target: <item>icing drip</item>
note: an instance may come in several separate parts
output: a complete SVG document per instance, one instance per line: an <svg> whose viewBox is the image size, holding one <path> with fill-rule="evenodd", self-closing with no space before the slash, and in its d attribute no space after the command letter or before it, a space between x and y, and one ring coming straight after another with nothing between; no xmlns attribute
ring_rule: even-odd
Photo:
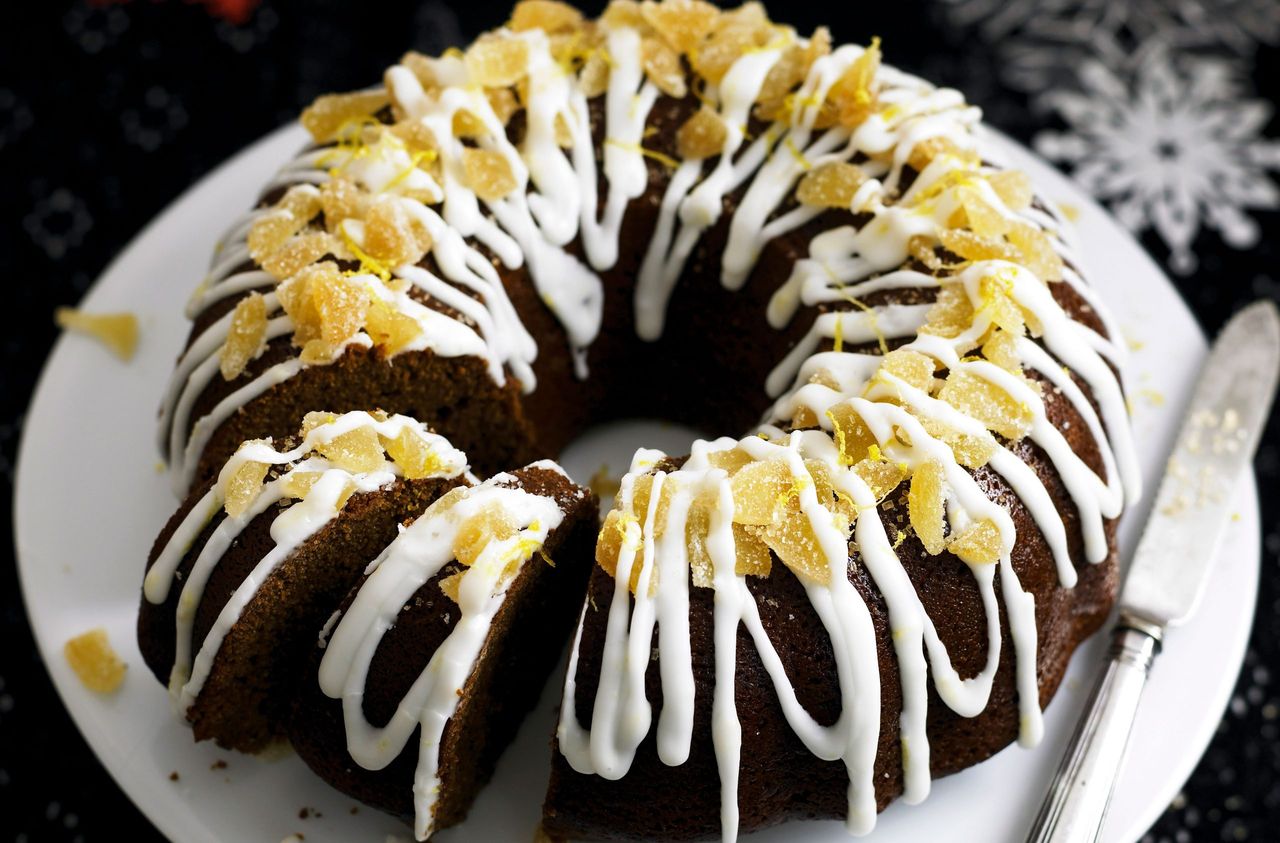
<svg viewBox="0 0 1280 843"><path fill-rule="evenodd" d="M353 759L367 770L381 770L402 753L414 731L420 729L418 763L414 779L415 836L424 841L434 829L433 812L440 788L439 751L443 731L454 711L508 588L520 570L564 519L556 500L514 488L515 477L501 473L480 484L439 500L402 532L369 567L369 576L327 637L319 674L320 687L327 696L342 700L348 748ZM515 529L508 538L490 540L469 567L464 568L456 592L461 618L430 659L385 726L376 728L364 718L363 699L370 665L381 639L416 592L455 558L454 547L461 529L470 521L498 509ZM559 471L553 462L534 465Z"/></svg>
<svg viewBox="0 0 1280 843"><path fill-rule="evenodd" d="M292 450L278 451L266 439L244 443L222 469L217 483L193 506L159 554L144 579L144 599L154 604L163 603L178 580L177 571L198 536L225 505L229 512L211 534L182 583L176 614L175 660L168 683L175 710L184 714L197 699L224 639L264 582L299 546L337 516L350 495L384 488L406 473L395 460L381 459L382 465L367 470L351 471L318 453L337 438L365 428L390 441L404 435L417 438L430 460L413 472L416 476L457 477L466 471L465 455L406 415L379 419L365 412L351 412L314 426ZM209 578L226 552L252 520L290 498L298 498L273 519L270 532L274 547L263 557L230 597L203 641L193 641L193 625ZM243 468L254 465L279 467L276 476L261 486L242 511L232 515L228 499ZM302 492L297 491L303 481L311 482Z"/></svg>

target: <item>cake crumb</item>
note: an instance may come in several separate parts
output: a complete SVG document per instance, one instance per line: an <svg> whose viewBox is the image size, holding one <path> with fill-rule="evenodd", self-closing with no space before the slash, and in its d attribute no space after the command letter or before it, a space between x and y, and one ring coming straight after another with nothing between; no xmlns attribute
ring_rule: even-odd
<svg viewBox="0 0 1280 843"><path fill-rule="evenodd" d="M302 820L307 820L310 816L310 809L306 807L302 807L298 813L298 818Z"/></svg>
<svg viewBox="0 0 1280 843"><path fill-rule="evenodd" d="M55 310L54 318L57 325L65 330L75 331L97 339L122 360L127 362L132 359L136 349L138 338L138 319L133 313L90 314L73 308L60 307Z"/></svg>
<svg viewBox="0 0 1280 843"><path fill-rule="evenodd" d="M210 765L210 770L222 770L227 768L228 766L227 762L223 759L218 759Z"/></svg>
<svg viewBox="0 0 1280 843"><path fill-rule="evenodd" d="M127 667L111 646L105 629L99 627L68 640L64 646L64 655L71 667L85 687L97 693L104 694L115 693L123 683Z"/></svg>
<svg viewBox="0 0 1280 843"><path fill-rule="evenodd" d="M359 806L353 805L349 809L349 814L354 816L359 814Z"/></svg>
<svg viewBox="0 0 1280 843"><path fill-rule="evenodd" d="M180 778L179 772L175 770L170 772L168 779L172 782L179 782Z"/></svg>

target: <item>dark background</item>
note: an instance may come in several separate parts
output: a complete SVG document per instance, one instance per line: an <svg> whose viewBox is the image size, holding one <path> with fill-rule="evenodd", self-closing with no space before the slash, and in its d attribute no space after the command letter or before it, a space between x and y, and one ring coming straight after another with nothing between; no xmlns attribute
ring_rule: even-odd
<svg viewBox="0 0 1280 843"><path fill-rule="evenodd" d="M481 0L455 6L439 2L140 2L9 3L0 24L0 316L0 552L0 739L0 840L152 840L159 836L114 785L82 741L49 682L28 629L10 552L13 466L26 405L56 333L51 316L54 306L76 303L104 267L156 213L220 161L284 122L319 93L369 85L408 47L436 53L506 19L510 3ZM1080 131L1053 97L1060 92L1090 90L1079 71L1094 58L1134 85L1133 109L1143 107L1142 74L1131 63L1155 42L1169 46L1173 68L1224 67L1230 82L1190 109L1192 114L1252 101L1233 123L1246 138L1220 144L1224 163L1246 163L1254 197L1239 199L1247 185L1196 205L1201 224L1189 233L1152 210L1133 223L1209 332L1256 296L1280 299L1275 244L1280 228L1269 172L1280 171L1280 127L1272 108L1280 83L1280 1L1146 0L1120 5L1092 0L918 2L899 0L889 3L772 3L773 17L806 32L819 23L830 26L837 42L882 35L888 61L965 91L997 127L1048 152L1054 132ZM1272 674L1280 647L1280 486L1275 423L1258 457L1265 536L1257 620L1239 685L1212 744L1184 790L1145 838L1150 841L1280 840L1280 700ZM1188 136L1150 139L1151 151L1177 169ZM1213 202L1236 208L1255 230L1214 223ZM1154 107L1169 112L1181 103L1177 90L1165 90ZM190 277L170 281L194 287L205 257L194 255Z"/></svg>

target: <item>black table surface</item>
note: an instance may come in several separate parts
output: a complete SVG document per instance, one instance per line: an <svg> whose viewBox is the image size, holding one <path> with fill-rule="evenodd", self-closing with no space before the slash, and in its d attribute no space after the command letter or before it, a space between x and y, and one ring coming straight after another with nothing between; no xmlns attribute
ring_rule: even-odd
<svg viewBox="0 0 1280 843"><path fill-rule="evenodd" d="M296 115L316 94L365 86L407 48L436 53L506 19L508 2L296 2L244 0L97 2L6 4L0 39L0 255L5 270L0 299L0 526L6 558L0 566L0 841L153 840L160 836L123 795L84 743L53 689L28 627L10 550L14 461L27 404L55 335L53 307L76 304L104 267L156 213L220 161ZM837 42L883 36L887 61L967 93L992 123L1063 166L1124 222L1167 272L1208 333L1253 298L1280 299L1276 244L1280 239L1280 124L1273 109L1280 87L1280 0L932 0L874 4L772 3L773 16L804 31L828 24ZM1204 759L1143 841L1280 840L1280 696L1275 675L1280 644L1280 440L1273 420L1256 462L1262 502L1263 548L1260 591L1250 647L1229 706ZM191 283L201 274L204 257L193 256Z"/></svg>

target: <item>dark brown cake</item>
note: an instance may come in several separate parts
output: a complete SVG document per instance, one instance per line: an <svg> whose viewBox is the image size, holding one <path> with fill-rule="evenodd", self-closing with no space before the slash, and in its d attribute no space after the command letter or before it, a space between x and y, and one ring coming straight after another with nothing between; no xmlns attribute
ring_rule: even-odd
<svg viewBox="0 0 1280 843"><path fill-rule="evenodd" d="M726 12L698 0L613 1L599 23L558 2L520 2L507 28L439 60L409 53L370 91L320 98L302 117L316 142L288 166L224 240L224 253L190 307L196 323L162 411L162 436L179 488L207 483L244 439L286 436L306 410L381 407L422 417L464 451L481 477L555 454L588 426L614 418L657 416L744 439L697 443L687 461L641 450L598 540L583 625L575 647L546 806L546 830L567 837L694 839L761 828L791 818L845 817L861 833L892 798L924 798L929 780L979 762L1018 737L1032 743L1072 651L1104 618L1115 593L1114 521L1139 490L1111 326L1079 271L1056 214L1022 174L1002 169L972 129L980 117L961 97L880 64L880 47L834 46L824 29L804 39L751 4ZM458 819L471 797L470 785L413 803L398 784L415 764L411 752L354 763L340 748L342 718L360 714L375 731L446 635L444 569L422 585L375 659L390 685L369 687L360 712L343 711L334 686L304 692L294 738L305 758L346 792L398 814L416 807L418 835ZM469 694L445 729L441 780L482 781L532 696L518 694L507 671L484 672L537 637L541 674L580 604L539 565L525 565L497 619ZM646 672L626 677L623 636L631 652L653 652ZM715 631L726 617L737 635L736 653L716 653ZM465 758L455 747L478 739L477 721L493 731L478 753ZM678 719L660 752L657 722ZM423 639L401 645L411 623Z"/></svg>
<svg viewBox="0 0 1280 843"><path fill-rule="evenodd" d="M598 523L595 501L557 472L532 466L515 472L502 484L555 499L567 517L548 537L542 551L554 565L537 558L522 568L492 624L474 670L463 689L457 711L446 725L440 747L440 800L435 807L434 826L439 830L463 820L478 790L490 777L500 754L512 740L526 713L537 703L547 677L558 663L580 608ZM418 737L416 731L398 757L382 770L370 772L354 763L346 748L341 701L327 697L315 681L325 649L314 646L289 724L290 741L304 761L331 785L362 802L413 821L414 801L410 786L418 760ZM456 562L445 567L418 590L376 650L363 706L366 718L377 728L385 725L408 690L461 618L456 603L441 590L441 583L461 570ZM349 607L360 587L357 583L343 603L338 616Z"/></svg>

